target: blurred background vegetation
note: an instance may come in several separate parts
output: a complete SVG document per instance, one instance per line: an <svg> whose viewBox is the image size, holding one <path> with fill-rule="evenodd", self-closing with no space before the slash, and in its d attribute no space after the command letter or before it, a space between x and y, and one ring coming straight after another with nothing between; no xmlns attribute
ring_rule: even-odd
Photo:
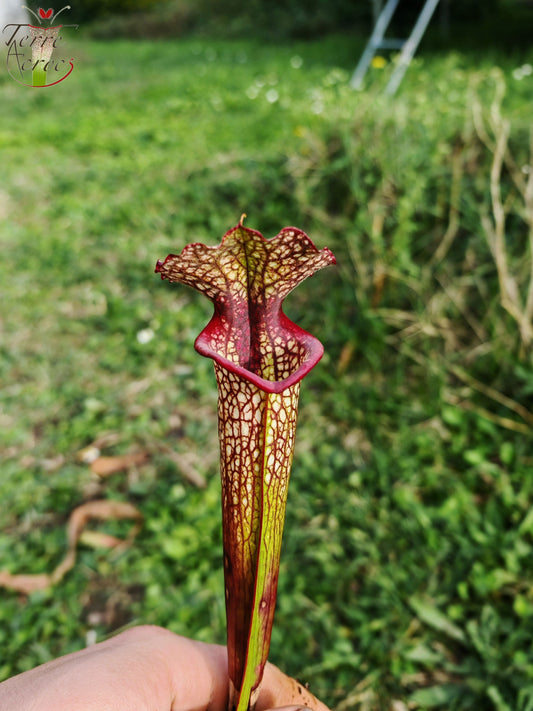
<svg viewBox="0 0 533 711"><path fill-rule="evenodd" d="M69 21L90 24L92 35L114 37L118 36L175 37L192 30L211 36L242 37L244 33L257 37L281 40L294 38L308 39L334 32L352 32L358 35L370 32L377 12L387 0L288 0L282 3L273 3L266 0L231 0L221 3L216 0L82 0L73 4L68 14ZM441 0L434 24L445 36L444 44L457 46L459 41L470 47L473 41L481 47L486 39L493 45L512 47L530 44L531 0ZM423 0L401 0L400 9L396 12L391 26L392 30L409 33L423 5ZM26 5L35 10L41 5L33 0Z"/></svg>
<svg viewBox="0 0 533 711"><path fill-rule="evenodd" d="M131 547L106 549L98 533L126 537L128 521L96 522L79 545L76 566L55 586L28 594L0 588L0 680L132 624L154 623L202 640L225 642L221 549L215 386L211 363L195 355L192 342L210 316L209 304L188 289L162 283L153 273L155 261L195 240L215 244L245 211L248 225L270 236L292 223L335 252L339 264L302 285L287 301L288 315L323 341L327 354L303 385L271 658L339 711L423 709L521 711L533 710L533 177L531 3L502 0L453 2L435 18L396 98L382 95L395 58L387 54L370 69L364 92L351 91L348 81L371 30L371 2L241 3L84 0L63 21L81 23L67 38L76 66L68 80L50 89L26 89L0 71L2 178L0 184L0 284L2 337L0 343L0 568L11 573L49 573L66 552L65 525L76 506L96 499L134 504L145 520ZM418 5L412 0L395 29L407 26ZM105 475L103 460L123 465Z"/></svg>

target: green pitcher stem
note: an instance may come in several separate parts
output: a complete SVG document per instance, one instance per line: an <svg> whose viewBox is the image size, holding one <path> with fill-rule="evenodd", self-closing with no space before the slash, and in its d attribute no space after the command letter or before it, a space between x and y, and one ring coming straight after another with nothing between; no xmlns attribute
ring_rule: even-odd
<svg viewBox="0 0 533 711"><path fill-rule="evenodd" d="M268 653L274 616L285 511L294 444L300 383L296 384L279 393L268 393L244 379L215 364L219 393L219 427L221 458L226 605L228 625L228 665L232 688L230 709L245 711L254 707Z"/></svg>
<svg viewBox="0 0 533 711"><path fill-rule="evenodd" d="M293 438L289 445L290 449L287 453L288 465L280 479L275 476L273 467L267 464L274 450L273 437L280 434L273 422L275 418L274 403L279 403L284 394L266 394L264 418L265 441L263 455L263 467L264 475L261 488L261 502L262 514L257 554L255 586L248 640L247 661L238 700L237 711L250 711L254 708L258 690L257 669L260 664L265 662L269 647L275 608L281 546L285 515ZM297 384L296 391L300 388Z"/></svg>
<svg viewBox="0 0 533 711"><path fill-rule="evenodd" d="M41 87L46 86L46 78L47 74L45 70L40 67L36 67L32 73L32 85L35 87Z"/></svg>

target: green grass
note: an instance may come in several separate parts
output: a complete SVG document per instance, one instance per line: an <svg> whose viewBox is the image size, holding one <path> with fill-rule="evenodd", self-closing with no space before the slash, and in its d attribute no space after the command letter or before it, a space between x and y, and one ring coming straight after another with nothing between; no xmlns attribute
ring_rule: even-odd
<svg viewBox="0 0 533 711"><path fill-rule="evenodd" d="M288 299L289 316L322 339L327 355L303 385L271 658L339 710L413 708L518 710L533 709L533 551L531 430L516 409L474 386L479 380L521 407L531 407L531 350L519 342L515 323L501 307L494 263L482 234L481 215L489 204L490 156L472 130L472 81L486 110L493 96L491 68L500 64L508 89L502 109L512 122L512 149L526 166L532 78L514 79L512 72L532 56L431 55L416 59L393 103L381 96L387 70L372 72L367 93L351 93L347 83L362 43L335 37L311 43L275 46L251 41L74 42L75 71L64 83L47 90L25 89L0 72L1 217L0 476L0 568L26 573L50 571L66 550L64 523L73 507L91 498L116 498L137 504L146 521L133 546L119 554L81 546L76 566L56 588L24 597L0 590L0 680L83 645L90 629L101 639L124 625L151 622L206 641L225 641L216 428L216 389L211 364L195 354L192 342L211 314L207 303L190 290L162 283L153 272L156 260L194 240L213 244L247 212L247 224L270 236L292 223L337 252L339 267L317 275ZM78 457L81 450L108 435L104 455L146 450L150 463L100 481ZM524 290L530 260L519 199L504 174L504 191L512 197L509 230L512 269ZM443 264L428 267L448 225L454 149L460 145L459 232ZM206 479L205 489L191 485L178 466L181 455ZM108 522L99 527L123 536L124 526ZM136 336L147 328L156 335L145 344Z"/></svg>

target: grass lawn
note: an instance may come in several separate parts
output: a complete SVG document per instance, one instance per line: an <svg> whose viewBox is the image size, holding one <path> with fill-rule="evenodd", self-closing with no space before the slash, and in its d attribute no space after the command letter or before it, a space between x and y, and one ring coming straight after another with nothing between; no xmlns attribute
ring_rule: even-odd
<svg viewBox="0 0 533 711"><path fill-rule="evenodd" d="M303 284L287 301L288 315L324 342L326 356L303 384L271 658L339 711L419 708L533 710L533 562L532 349L502 302L496 264L483 230L492 224L491 149L475 119L481 115L491 137L499 111L511 122L509 147L525 180L532 169L529 142L533 56L445 54L417 58L393 102L381 94L389 68L371 70L368 92L352 93L347 84L363 42L345 37L288 45L205 40L96 42L81 37L71 45L76 67L67 81L48 89L26 89L0 71L0 249L0 457L0 568L15 573L49 573L66 551L65 525L73 508L96 498L133 503L145 521L132 546L113 551L94 545L94 536L79 545L76 566L55 587L25 595L0 588L0 680L132 624L151 622L206 641L225 642L216 417L216 387L211 363L196 355L193 340L210 317L210 305L193 291L163 283L154 273L155 261L195 240L213 244L247 212L247 224L269 237L291 223L306 230L319 247L332 247L340 263ZM506 163L501 172L502 197L507 212L508 266L525 303L531 259L526 205ZM106 477L95 475L87 459L88 448L109 457L142 452L147 461ZM108 521L93 527L124 538L129 521ZM498 81L508 89L500 104L496 101ZM432 257L450 235L442 260Z"/></svg>

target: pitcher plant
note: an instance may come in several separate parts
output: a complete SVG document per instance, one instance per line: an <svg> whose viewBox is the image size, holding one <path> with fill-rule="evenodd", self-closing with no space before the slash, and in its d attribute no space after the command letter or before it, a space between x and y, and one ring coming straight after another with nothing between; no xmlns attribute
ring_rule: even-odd
<svg viewBox="0 0 533 711"><path fill-rule="evenodd" d="M227 626L228 669L230 680L229 710L246 711L254 708L268 655L275 607L283 526L294 445L300 382L322 357L323 347L317 339L292 322L282 311L283 300L296 286L319 269L336 262L329 248L318 250L304 232L292 227L284 228L276 237L267 240L259 232L243 227L243 216L237 226L227 232L219 246L190 244L178 255L172 254L157 262L156 271L163 279L187 285L205 294L214 303L214 316L195 341L195 348L202 355L213 359L219 395L218 412L222 490L224 572Z"/></svg>

